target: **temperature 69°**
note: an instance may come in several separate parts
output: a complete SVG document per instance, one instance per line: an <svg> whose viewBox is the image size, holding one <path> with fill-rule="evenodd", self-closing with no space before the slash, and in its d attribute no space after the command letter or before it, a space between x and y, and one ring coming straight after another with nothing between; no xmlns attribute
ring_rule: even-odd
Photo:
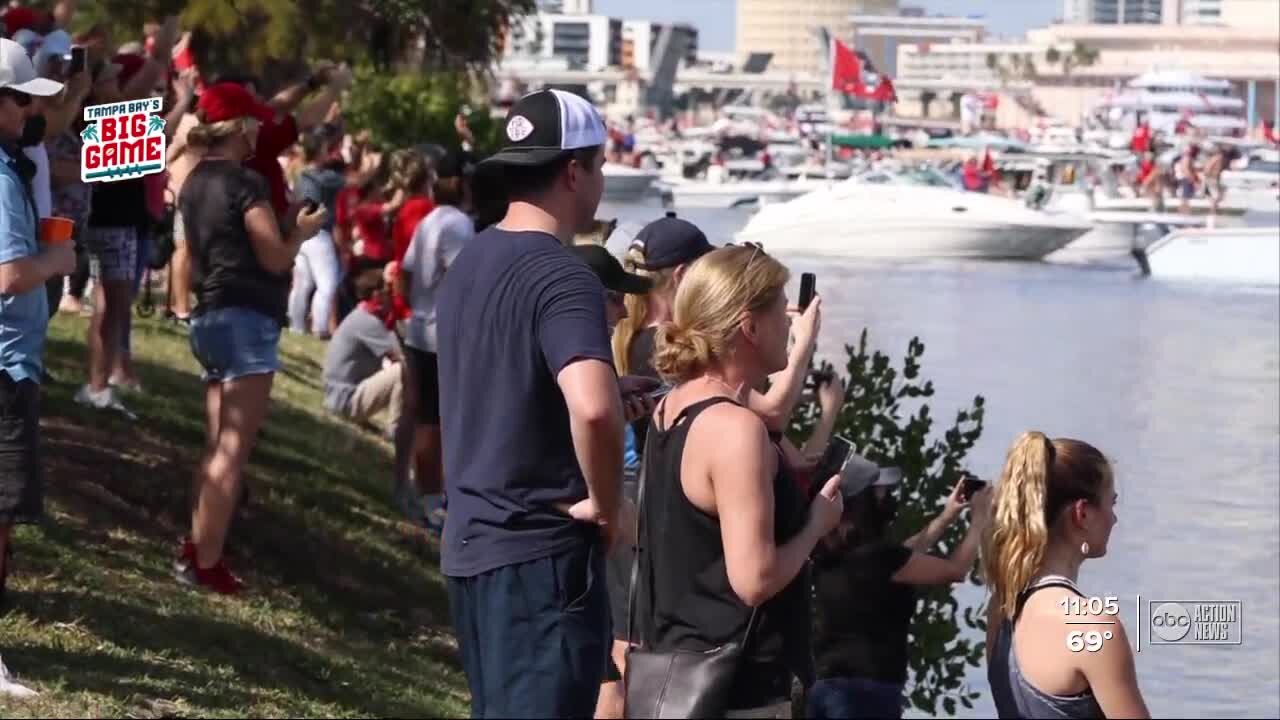
<svg viewBox="0 0 1280 720"><path fill-rule="evenodd" d="M1090 652L1096 652L1101 649L1105 640L1110 640L1114 637L1110 630L1100 632L1095 630L1083 631L1077 630L1067 633L1066 645L1071 652L1079 652L1083 650Z"/></svg>

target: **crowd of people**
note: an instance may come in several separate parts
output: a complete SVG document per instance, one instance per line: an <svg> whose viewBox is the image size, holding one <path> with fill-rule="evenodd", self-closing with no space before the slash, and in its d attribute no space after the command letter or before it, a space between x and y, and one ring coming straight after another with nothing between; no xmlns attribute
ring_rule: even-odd
<svg viewBox="0 0 1280 720"><path fill-rule="evenodd" d="M207 410L204 454L193 475L190 533L174 552L176 579L221 595L245 590L223 559L231 517L249 495L242 474L268 412L283 330L325 338L323 410L386 435L395 448L390 496L404 513L441 538L441 562L474 716L565 717L719 716L734 717L898 717L903 711L917 588L961 582L973 570L981 546L990 591L987 650L992 688L1001 717L1146 716L1129 647L1116 617L1095 618L1120 637L1096 653L1070 654L1058 601L1074 594L1082 561L1104 555L1115 520L1116 481L1105 456L1085 442L1027 433L1014 442L998 483L969 496L958 482L940 514L904 541L893 540L898 487L891 472L859 480L849 473L817 474L847 394L838 376L815 383L821 419L799 448L785 434L806 387L821 326L821 296L799 309L788 301L789 269L759 245L714 247L695 224L669 214L645 226L620 260L598 244L575 246L575 237L596 231L608 134L596 109L580 96L549 89L520 98L505 120L503 148L476 164L463 114L443 154L405 148L385 155L342 126L340 97L351 81L349 70L327 66L265 100L252 77L202 78L183 58L187 41L174 18L150 27L147 42L108 51L110 40L98 29L73 39L64 32L73 2L49 16L5 16L12 39L0 39L0 453L0 589L11 565L10 528L41 515L40 402L45 334L52 311L78 311L92 282L86 378L76 402L129 417L125 394L143 391L130 363L130 308L145 268L168 264L170 316L187 326ZM169 158L167 174L90 186L79 179L83 106L164 95ZM73 219L73 243L44 241L45 219ZM968 511L969 528L949 554L937 552L939 540ZM72 67L73 46L89 48L85 68ZM171 236L172 256L155 258Z"/></svg>

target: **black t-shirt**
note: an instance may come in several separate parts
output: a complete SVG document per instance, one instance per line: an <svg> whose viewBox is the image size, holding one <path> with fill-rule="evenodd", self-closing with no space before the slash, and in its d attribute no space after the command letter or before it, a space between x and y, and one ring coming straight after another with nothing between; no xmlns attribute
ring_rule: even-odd
<svg viewBox="0 0 1280 720"><path fill-rule="evenodd" d="M814 581L817 606L814 645L820 678L855 677L893 683L905 683L907 671L907 637L917 598L913 586L893 582L891 578L910 558L912 551L903 545L889 542L874 542L850 548L838 554L820 554L814 565Z"/></svg>
<svg viewBox="0 0 1280 720"><path fill-rule="evenodd" d="M565 249L554 236L540 232L512 232L489 227L463 246L441 283L437 300L438 368L448 515L445 528L441 570L450 577L471 577L501 567L543 558L600 537L596 528L573 520L553 507L555 503L572 503L587 497L587 488L574 451L566 403L556 380L561 370L576 360L597 359L613 365L601 282L582 260Z"/></svg>
<svg viewBox="0 0 1280 720"><path fill-rule="evenodd" d="M196 314L225 307L245 307L263 313L283 324L286 316L289 273L274 274L261 266L253 249L244 220L245 212L255 204L265 203L270 207L271 196L266 181L256 172L230 160L215 159L200 162L189 176L181 192L179 203L193 264L194 288L197 300Z"/></svg>
<svg viewBox="0 0 1280 720"><path fill-rule="evenodd" d="M628 350L628 363L631 375L660 378L653 366L655 351L656 327L648 327L640 330L633 337ZM634 433L637 454L643 455L648 430L651 423L650 416L646 415L633 421L632 426Z"/></svg>
<svg viewBox="0 0 1280 720"><path fill-rule="evenodd" d="M142 178L95 183L92 193L92 199L88 224L93 227L123 227L146 228L151 224L151 219L147 206L145 183Z"/></svg>

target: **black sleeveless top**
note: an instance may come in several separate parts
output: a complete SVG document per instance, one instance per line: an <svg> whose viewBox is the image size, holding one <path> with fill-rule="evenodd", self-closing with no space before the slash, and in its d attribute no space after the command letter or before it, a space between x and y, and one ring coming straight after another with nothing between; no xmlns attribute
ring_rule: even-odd
<svg viewBox="0 0 1280 720"><path fill-rule="evenodd" d="M689 429L702 411L720 402L734 402L726 397L714 397L689 406L663 431L656 421L651 427L644 459L645 484L642 511L641 562L637 593L640 638L656 650L683 649L699 651L710 650L742 638L753 610L737 597L729 583L719 520L694 506L684 493L681 481L681 464ZM731 696L730 709L752 708L790 697L793 674L807 684L813 679L807 566L790 584L760 607ZM782 462L773 481L775 500L775 543L784 544L803 529L808 514L804 496L786 474Z"/></svg>

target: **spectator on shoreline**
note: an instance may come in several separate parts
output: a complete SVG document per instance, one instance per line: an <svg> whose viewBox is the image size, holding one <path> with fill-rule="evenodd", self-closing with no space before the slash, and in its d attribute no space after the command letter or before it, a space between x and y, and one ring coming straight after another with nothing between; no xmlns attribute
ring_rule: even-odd
<svg viewBox="0 0 1280 720"><path fill-rule="evenodd" d="M94 188L86 236L95 288L94 313L88 329L88 379L75 396L76 403L101 410L111 409L133 419L117 394L117 388L137 389L137 379L133 372L125 340L130 324L131 303L146 253L146 235L153 222L148 210L144 177L100 184ZM95 78L89 104L116 102L150 96L156 81L163 76L178 29L176 18L169 17L156 42L156 52L165 62L136 55L118 54L105 64Z"/></svg>
<svg viewBox="0 0 1280 720"><path fill-rule="evenodd" d="M807 717L822 720L841 718L900 718L904 708L909 655L908 634L917 603L917 588L963 582L973 568L990 516L990 489L982 489L967 501L961 495L963 481L957 482L941 513L906 541L895 542L889 535L897 510L896 484L885 483L885 472L869 487L843 488L845 505L840 526L819 545L814 556L814 580L817 621L814 641L819 679L809 691ZM946 559L929 553L966 507L972 507L972 521L962 541Z"/></svg>
<svg viewBox="0 0 1280 720"><path fill-rule="evenodd" d="M325 122L333 105L342 91L350 87L352 80L351 71L344 66L323 65L301 82L287 87L266 101L258 93L258 80L251 76L229 76L221 78L219 82L231 82L242 86L258 104L269 109L271 114L264 113L254 151L246 160L246 165L260 174L267 182L271 197L271 205L284 225L291 221L289 194L279 156L296 143L300 134Z"/></svg>
<svg viewBox="0 0 1280 720"><path fill-rule="evenodd" d="M1091 615L1077 582L1080 566L1088 559L1104 557L1115 523L1118 498L1112 466L1099 450L1081 440L1053 439L1035 431L1022 434L1010 448L999 483L994 489L993 521L982 553L986 580L990 589L986 643L987 673L999 717L1150 718L1137 681L1133 655L1123 623L1114 608L1103 608L1102 615ZM1070 630L1115 634L1095 652L1072 652L1062 640ZM1063 607L1078 602L1080 612L1064 614Z"/></svg>
<svg viewBox="0 0 1280 720"><path fill-rule="evenodd" d="M792 480L761 416L746 406L749 391L786 366L790 323L786 297L787 269L755 245L717 249L691 264L675 297L672 321L659 327L654 364L664 379L677 384L656 409L645 451L643 505L640 509L640 564L636 626L640 635L629 639L655 651L709 651L738 641L745 644L727 700L725 717L790 717L792 679L811 682L808 559L816 544L838 525L842 506L838 475L829 479L810 503ZM646 707L660 698L643 698ZM627 681L636 682L632 667Z"/></svg>
<svg viewBox="0 0 1280 720"><path fill-rule="evenodd" d="M355 278L355 287L360 303L341 323L326 349L323 372L325 409L334 414L357 423L368 423L379 411L388 410L386 433L390 437L398 426L402 403L402 359L398 341L386 322L390 299L383 271L377 268L368 268Z"/></svg>
<svg viewBox="0 0 1280 720"><path fill-rule="evenodd" d="M618 379L613 369L600 280L564 247L577 232L590 228L602 194L605 129L597 110L581 96L549 89L527 95L513 106L505 123L505 147L481 166L501 174L511 200L504 219L465 245L442 281L437 302L439 385L448 513L443 537L442 570L447 578L451 609L475 717L586 717L592 713L606 664L610 624L603 558L618 526L623 417ZM596 511L570 516L569 508L588 498Z"/></svg>
<svg viewBox="0 0 1280 720"><path fill-rule="evenodd" d="M441 282L461 250L475 238L475 225L466 213L471 203L471 167L469 154L451 150L438 164L432 189L434 207L416 226L408 243L401 268L400 283L406 293L410 314L406 327L406 387L411 389L403 395L402 424L396 436L395 494L402 511L412 518L420 516L418 497L422 497L428 529L437 534L443 529L442 507L443 473L440 421L439 352L437 305ZM410 480L410 467L414 468L412 484Z"/></svg>
<svg viewBox="0 0 1280 720"><path fill-rule="evenodd" d="M39 77L21 45L7 39L0 39L0 260L0 600L4 594L12 562L11 530L15 524L30 522L42 517L44 491L40 451L40 399L44 349L49 317L45 284L53 276L69 274L75 267L74 247L70 242L46 245L39 240L39 219L31 187L34 169L17 146L27 120L35 110L34 98L51 96L63 90L63 84Z"/></svg>
<svg viewBox="0 0 1280 720"><path fill-rule="evenodd" d="M284 233L271 204L270 190L262 177L241 163L255 150L259 122L274 115L239 85L221 82L206 89L199 100L200 125L190 131L189 141L203 149L201 161L188 177L178 204L187 221L188 241L192 256L197 303L189 332L192 350L203 369L207 414L205 455L195 475L191 538L183 544L175 569L180 580L224 594L237 593L243 585L225 566L223 552L233 509L242 489L242 472L267 412L274 374L280 367L277 347L286 312L289 273L300 246L321 227L327 215L321 207L310 213L303 208Z"/></svg>
<svg viewBox="0 0 1280 720"><path fill-rule="evenodd" d="M325 208L329 215L324 225L315 236L304 242L293 269L293 282L289 299L289 315L290 329L296 333L307 333L309 310L311 334L324 339L329 338L337 293L342 274L337 245L332 234L337 195L343 187L345 180L341 172L333 167L327 134L313 131L304 139L303 154L306 165L296 185L296 193L301 200Z"/></svg>

